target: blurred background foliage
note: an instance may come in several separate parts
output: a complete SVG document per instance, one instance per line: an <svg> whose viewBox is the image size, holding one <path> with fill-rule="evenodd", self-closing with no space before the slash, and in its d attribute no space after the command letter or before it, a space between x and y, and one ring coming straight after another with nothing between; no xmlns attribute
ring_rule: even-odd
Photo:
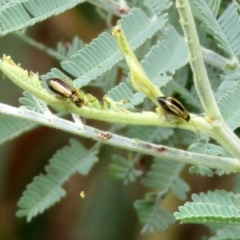
<svg viewBox="0 0 240 240"><path fill-rule="evenodd" d="M27 184L31 182L33 177L42 172L48 160L56 150L66 145L71 135L57 130L43 127L38 128L0 146L0 240L28 240L32 239L39 240L73 240L77 239L88 240L154 240L158 239L195 240L209 233L203 226L187 224L183 225L177 224L173 225L165 232L141 235L141 226L133 206L134 201L142 197L147 190L137 181L126 186L120 181L107 180L105 176L111 160L111 155L115 153L126 155L125 151L104 147L101 150L99 163L93 169L88 176L84 177L76 174L64 185L67 195L63 200L41 215L36 217L28 224L24 218L16 218L17 203ZM88 3L84 3L55 17L50 18L31 27L27 31L29 36L49 47L55 48L58 41L69 43L76 35L85 42L88 43L106 28L106 22L98 15L94 6ZM48 72L50 68L60 66L58 62L54 60L45 53L25 43L16 34L10 34L0 38L0 55L6 54L11 56L16 63L20 62L23 68L41 74ZM186 168L182 177L191 185L195 193L218 188L231 189L231 176L207 178L189 174ZM18 98L22 96L22 90L1 76L0 83L0 102L19 107ZM180 201L171 193L164 201L163 206L172 212L176 211ZM91 120L91 124L100 129L108 129L108 124ZM93 145L93 141L79 137L78 140L87 148ZM141 160L144 169L149 167L148 161L152 158L145 155ZM88 87L87 91L96 96L102 96L101 91ZM87 196L82 200L79 195L82 190Z"/></svg>

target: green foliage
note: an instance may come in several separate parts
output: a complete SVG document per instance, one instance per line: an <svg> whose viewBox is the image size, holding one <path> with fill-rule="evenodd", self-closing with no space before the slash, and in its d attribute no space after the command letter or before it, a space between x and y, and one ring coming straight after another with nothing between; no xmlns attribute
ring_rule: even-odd
<svg viewBox="0 0 240 240"><path fill-rule="evenodd" d="M31 130L36 127L36 124L30 121L25 120L11 117L12 116L8 116L0 115L0 133L1 131L0 138L0 144L2 144L15 138L26 132Z"/></svg>
<svg viewBox="0 0 240 240"><path fill-rule="evenodd" d="M212 177L214 174L212 170L202 165L195 165L197 166L193 166L189 168L189 173L194 174L198 173L199 174L203 176L205 176Z"/></svg>
<svg viewBox="0 0 240 240"><path fill-rule="evenodd" d="M155 82L158 82L153 78L157 78L160 73L164 73L169 72L173 75L177 69L185 65L188 59L187 50L186 44L182 38L173 27L169 27L165 29L165 30L161 40L157 42L157 44L151 48L149 52L142 63L144 69L148 76Z"/></svg>
<svg viewBox="0 0 240 240"><path fill-rule="evenodd" d="M43 112L48 111L46 103L35 97L29 93L25 91L23 94L25 97L20 98L19 101L19 102L24 105L21 107L24 107L28 109L29 110L39 112L45 113Z"/></svg>
<svg viewBox="0 0 240 240"><path fill-rule="evenodd" d="M221 83L220 78L219 80L219 76L221 72L222 71L218 69L209 65L206 66L206 67L208 75L211 80L211 86L214 92L216 92L218 88Z"/></svg>
<svg viewBox="0 0 240 240"><path fill-rule="evenodd" d="M67 43L59 42L57 44L57 49L56 49L59 54L62 55L63 58L69 58L69 57L77 52L85 46L85 45L81 39L80 40L78 36L75 36L72 40L72 42L71 43Z"/></svg>
<svg viewBox="0 0 240 240"><path fill-rule="evenodd" d="M216 156L230 156L228 152L225 149L218 145L210 143L209 142L207 138L201 138L198 143L196 143L192 144L189 148L190 151L200 153Z"/></svg>
<svg viewBox="0 0 240 240"><path fill-rule="evenodd" d="M192 8L193 14L197 19L201 19L203 17L201 13L202 12L197 9L198 8L196 7L200 7L201 10L201 8L202 7L205 6L205 7L208 6L207 8L209 8L212 13L212 15L216 18L218 15L221 3L221 0L207 0L203 2L201 7L198 5L198 3L193 4L195 2L190 2L190 4L192 4Z"/></svg>
<svg viewBox="0 0 240 240"><path fill-rule="evenodd" d="M218 14L220 9L221 1L223 0L208 0L207 2L210 7L212 12L213 12L214 16L218 16Z"/></svg>
<svg viewBox="0 0 240 240"><path fill-rule="evenodd" d="M110 164L108 170L107 177L114 179L122 179L124 182L124 184L127 184L135 181L137 177L141 176L142 175L142 171L137 169L135 169L136 162L128 160L118 155L113 155L112 158L114 163Z"/></svg>
<svg viewBox="0 0 240 240"><path fill-rule="evenodd" d="M173 78L169 76L165 76L165 72L169 72L173 75L177 69L183 66L187 63L187 51L186 46L183 40L173 27L168 27L163 35L162 40L157 42L157 44L152 47L149 52L141 63L144 69L148 75L157 86L161 87L169 82ZM116 101L125 100L129 100L130 104L124 104L126 108L130 109L134 108L130 105L135 105L141 103L145 97L144 95L139 93L133 94L129 87L124 83L119 83L121 84L112 89L107 95ZM159 56L163 56L160 59Z"/></svg>
<svg viewBox="0 0 240 240"><path fill-rule="evenodd" d="M163 0L160 2L157 0L144 0L144 3L152 12L153 13L157 15L161 15L164 10L165 12L165 10L170 8L172 6L172 2L168 0Z"/></svg>
<svg viewBox="0 0 240 240"><path fill-rule="evenodd" d="M143 185L148 186L146 187L161 189L160 193L161 192L165 192L171 190L172 190L177 197L182 200L186 198L186 192L189 191L189 187L179 176L185 164L181 164L169 161L164 159L160 159L156 158L154 162L155 163L151 165L151 169L152 170L147 173L147 177L142 180Z"/></svg>
<svg viewBox="0 0 240 240"><path fill-rule="evenodd" d="M172 215L169 212L162 208L158 206L156 206L155 201L147 200L139 200L134 203L134 206L138 213L139 218L141 222L144 226L141 233L145 233L157 231L162 231L167 229L169 223L174 223L174 219Z"/></svg>
<svg viewBox="0 0 240 240"><path fill-rule="evenodd" d="M35 177L27 187L18 203L19 209L16 216L25 216L28 221L61 200L66 193L62 186L75 172L86 176L98 159L97 155L102 143L118 146L136 151L141 148L141 144L154 150L152 143L169 145L175 149L158 146L176 157L177 162L184 152L176 148L186 149L192 143L188 150L192 152L202 154L203 158L211 156L232 158L229 151L216 143L206 134L198 142L193 144L193 133L153 126L123 125L107 134L101 134L100 130L90 126L79 127L82 136L92 137L97 131L100 142L91 149L86 149L77 140L70 140L70 145L58 151L50 160L50 165L45 168L46 173ZM150 80L164 92L166 96L175 96L182 101L187 110L202 111L201 104L192 83L191 69L188 65L188 49L178 23L179 17L171 0L149 0L139 1L135 0L130 3L133 7L128 13L121 16L119 21L131 46ZM182 223L223 224L224 228L216 228L211 239L238 239L239 227L231 225L240 223L239 205L240 178L238 174L234 183L234 192L218 191L191 195L193 202L187 202L173 215L161 205L171 191L179 200L185 200L190 187L180 176L185 165L163 157L154 159L141 183L149 189L144 199L135 201L134 206L143 226L142 233L166 230L175 219ZM152 102L142 93L133 90L129 70L117 45L115 40L110 33L113 15L117 11L110 8L100 14L106 21L107 29L86 45L78 37L74 37L70 44L58 43L56 51L32 41L24 34L21 38L58 60L63 69L52 68L50 72L40 76L44 80L51 77L58 77L66 80L73 79L72 85L77 88L87 87L95 87L113 101L117 109L114 113L116 118L123 112L129 114L135 111L142 115L155 113L140 111L154 111ZM214 54L216 62L222 57L222 51L232 59L223 58L228 62L224 69L217 69L206 56L207 70L217 102L223 117L229 127L237 132L240 125L240 88L240 70L238 57L240 53L240 38L239 3L235 0L224 10L221 0L192 0L192 6L201 42L207 50ZM0 36L27 27L73 7L83 0L23 0L9 1L5 0L0 3ZM45 83L39 81L38 76L24 71L17 71L16 66L10 65L8 70L11 74L10 79L16 83L16 79L21 79L20 87L27 90L20 99L21 109L29 113L40 113L50 121L58 116L52 115L45 102L39 99L38 92L44 92L49 104L57 99L45 87ZM116 154L112 156L113 162L108 166L107 178L123 180L124 184L132 183L143 175L143 171L138 169L139 160L142 156L139 152L128 159ZM0 144L18 136L38 126L33 122L0 115ZM224 169L214 170L199 164L191 167L188 172L210 177L216 174L220 176L231 172ZM93 1L96 5L105 6L116 1ZM190 126L194 120L187 123L179 121L174 127ZM75 123L64 121L75 128L80 121L76 116ZM91 105L76 110L86 109L90 112L96 109ZM99 113L107 108L105 102L97 109ZM131 138L131 146L122 144L126 138ZM218 55L214 52L219 46ZM0 68L5 65L0 61ZM139 139L146 142L139 144ZM186 157L193 156L191 152ZM203 119L198 123L200 127ZM91 96L89 102L95 97ZM116 135L115 130L121 134ZM159 116L159 122L163 112Z"/></svg>
<svg viewBox="0 0 240 240"><path fill-rule="evenodd" d="M214 174L214 173L219 176L226 175L224 174L229 174L233 171L221 169L218 169L214 171L207 167L202 165L195 165L197 166L193 166L189 168L189 173L194 174L200 174L202 176L212 177Z"/></svg>
<svg viewBox="0 0 240 240"><path fill-rule="evenodd" d="M79 88L86 85L91 81L96 78L100 76L105 72L110 69L116 64L123 58L117 46L114 38L108 33L104 32L98 38L94 40L84 48L77 53L70 57L70 59L61 63L63 69L72 75L76 78L74 84L75 87ZM133 9L129 15L123 17L121 21L127 37L130 43L132 48L135 49L144 43L144 41L154 35L159 28L166 22L166 15L163 15L154 21L150 21L150 20L142 10L138 9ZM132 26L133 21L135 24L133 30Z"/></svg>
<svg viewBox="0 0 240 240"><path fill-rule="evenodd" d="M0 9L0 20L1 24L0 28L1 30L0 35L2 36L7 34L11 32L19 30L37 23L38 22L42 21L51 16L60 14L68 9L72 8L84 0L57 0L59 1L51 0L31 0L25 1L26 0L18 1L7 1L3 3Z"/></svg>
<svg viewBox="0 0 240 240"><path fill-rule="evenodd" d="M222 229L222 227L217 230L215 234L215 236L210 237L209 240L227 240L225 239L234 240L238 240L239 238L240 227L238 226L230 226L226 227L223 227Z"/></svg>
<svg viewBox="0 0 240 240"><path fill-rule="evenodd" d="M240 29L240 23L238 15L239 4L237 2L233 1L219 18L217 20L206 1L196 0L192 1L195 3L201 13L201 20L205 23L207 30L208 34L213 34L214 38L218 41L220 49L221 48L232 57L234 56L236 57L239 55L240 51L239 43L240 41L239 33L237 29Z"/></svg>
<svg viewBox="0 0 240 240"><path fill-rule="evenodd" d="M77 172L83 175L87 175L97 160L96 156L97 152L89 151L80 144L77 140L71 139L70 142L70 146L66 147L61 150L58 150L56 154L50 159L50 165L45 168L46 174L34 177L33 182L29 184L23 194L18 203L20 210L18 210L17 215L18 217L26 216L28 222L35 216L41 213L48 208L60 200L66 194L64 189L61 187L65 181L67 181L73 174Z"/></svg>
<svg viewBox="0 0 240 240"><path fill-rule="evenodd" d="M192 197L193 202L188 202L184 204L184 206L179 207L179 212L173 213L177 220L181 221L181 223L189 223L187 222L196 223L209 224L213 223L234 225L239 224L240 220L239 208L240 202L240 195L229 192L217 190L213 192L209 190L207 194L203 193L198 194L193 194Z"/></svg>
<svg viewBox="0 0 240 240"><path fill-rule="evenodd" d="M156 129L155 127L147 126L129 126L128 130L126 134L128 137L141 139L146 141L147 140L151 142L155 142L158 143L169 138L170 137L174 134L174 131L171 129L164 129L160 128Z"/></svg>
<svg viewBox="0 0 240 240"><path fill-rule="evenodd" d="M132 109L134 108L132 104L131 105L131 100L134 96L133 92L132 91L128 86L126 83L121 82L120 84L110 90L107 94L107 96L114 100L114 101L119 102L122 100L123 100L121 107L127 108L128 109Z"/></svg>
<svg viewBox="0 0 240 240"><path fill-rule="evenodd" d="M89 85L95 87L102 88L105 93L106 93L114 88L113 87L116 85L115 79L116 80L118 72L118 69L116 64L111 70L107 71L96 80L91 82Z"/></svg>
<svg viewBox="0 0 240 240"><path fill-rule="evenodd" d="M69 79L67 75L58 69L56 68L52 68L50 73L46 74L47 75L43 75L40 77L44 80L49 79L47 78L52 78L56 77L64 79Z"/></svg>
<svg viewBox="0 0 240 240"><path fill-rule="evenodd" d="M165 199L169 191L173 191L178 198L182 200L186 198L186 192L189 191L189 187L186 182L182 180L179 176L185 164L181 164L169 161L165 159L161 159L155 158L154 162L151 166L151 170L147 174L147 178L142 179L142 184L148 187L153 188L159 190L156 192L146 194L145 199L136 201L134 204L141 222L144 224L142 232L150 232L158 230L165 230L168 226L168 224L174 222L172 216L169 212L165 210L160 207L161 202Z"/></svg>
<svg viewBox="0 0 240 240"><path fill-rule="evenodd" d="M196 97L188 90L183 86L181 85L176 81L171 81L170 83L169 81L168 88L169 88L174 92L180 95L182 99L183 99L191 106L193 106L198 109L201 109L200 103Z"/></svg>
<svg viewBox="0 0 240 240"><path fill-rule="evenodd" d="M23 91L23 94L25 97L20 98L19 101L23 106L30 110L40 112L42 111L39 108L39 107L34 99L34 96L25 91L24 93Z"/></svg>
<svg viewBox="0 0 240 240"><path fill-rule="evenodd" d="M209 143L209 140L206 138L201 138L198 143L196 143L192 144L189 148L190 151L199 153L211 155L216 156L220 156L229 157L230 155L224 148L220 146L215 144ZM218 169L214 171L205 166L199 165L195 166L192 166L189 170L190 173L192 174L196 174L196 173L201 175L204 176L212 177L214 174L214 173L220 176L221 176L225 174L229 174L231 171L226 170L222 169Z"/></svg>
<svg viewBox="0 0 240 240"><path fill-rule="evenodd" d="M240 87L239 76L240 78L240 73L240 70L230 71L225 74L226 75L221 77L226 81L223 81L218 90L216 93L217 101L223 116L226 121L227 125L233 130L234 130L240 126L239 120L240 116L240 105L239 101Z"/></svg>

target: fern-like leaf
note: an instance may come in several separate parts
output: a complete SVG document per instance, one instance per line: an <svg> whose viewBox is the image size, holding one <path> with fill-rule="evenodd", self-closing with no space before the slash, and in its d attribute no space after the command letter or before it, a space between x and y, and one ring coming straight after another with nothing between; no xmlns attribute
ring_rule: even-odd
<svg viewBox="0 0 240 240"><path fill-rule="evenodd" d="M135 181L138 176L142 175L142 171L137 169L135 169L135 163L134 161L130 161L118 155L113 155L112 158L114 163L110 164L110 165L108 169L107 177L114 179L122 179L124 180L124 184L127 184Z"/></svg>
<svg viewBox="0 0 240 240"><path fill-rule="evenodd" d="M221 26L224 33L229 42L229 46L231 47L231 55L234 56L239 56L240 52L240 48L239 46L240 42L240 38L239 36L240 32L240 28L239 9L239 5L237 2L233 1L219 18L218 21Z"/></svg>
<svg viewBox="0 0 240 240"><path fill-rule="evenodd" d="M209 168L202 165L196 165L198 166L193 166L189 168L189 173L193 174L197 174L197 173L201 175L201 176L205 176L212 177L214 174L214 172Z"/></svg>
<svg viewBox="0 0 240 240"><path fill-rule="evenodd" d="M160 128L159 128L148 126L129 126L126 136L127 135L128 137L141 139L146 141L147 140L151 142L155 142L158 143L162 141L167 139L174 134L174 132L173 130L169 128L170 129L164 128L166 129Z"/></svg>
<svg viewBox="0 0 240 240"><path fill-rule="evenodd" d="M186 192L189 191L189 187L179 176L185 164L181 164L162 159L157 159L157 157L151 167L151 171L147 173L147 178L143 179L142 182L145 186L158 189L158 192L150 193L146 194L145 199L136 201L134 205L136 209L140 220L144 225L142 232L151 232L155 230L165 230L168 226L168 224L173 222L172 215L168 212L160 207L161 202L165 197L171 190L181 199L186 199Z"/></svg>
<svg viewBox="0 0 240 240"><path fill-rule="evenodd" d="M230 157L231 155L223 148L221 146L210 143L209 143L207 138L201 138L199 142L193 144L187 149L193 152L209 155L218 156L226 157Z"/></svg>
<svg viewBox="0 0 240 240"><path fill-rule="evenodd" d="M57 68L53 68L50 70L52 71L46 74L41 76L41 77L44 81L49 78L58 78L65 79L69 79L69 77L64 73L58 69Z"/></svg>
<svg viewBox="0 0 240 240"><path fill-rule="evenodd" d="M33 99L32 95L25 91L23 94L25 97L20 98L19 101L22 105L24 107L31 111L41 112L37 105L36 106L36 102Z"/></svg>
<svg viewBox="0 0 240 240"><path fill-rule="evenodd" d="M199 140L200 141L189 146L188 150L192 151L193 152L209 155L227 157L231 157L231 156L224 148L220 146L215 144L209 143L209 139L203 137ZM206 167L201 165L196 165L198 166L192 166L189 170L190 173L195 174L197 173L203 176L205 176L212 177L214 172L210 169ZM233 171L231 171L222 169L217 169L214 173L220 176L221 176L225 174L228 174Z"/></svg>
<svg viewBox="0 0 240 240"><path fill-rule="evenodd" d="M208 0L208 5L210 6L212 13L213 11L214 16L218 16L216 15L220 12L219 11L221 5L221 1L223 0Z"/></svg>
<svg viewBox="0 0 240 240"><path fill-rule="evenodd" d="M188 202L184 204L184 206L179 207L179 212L175 212L174 215L177 221L178 219L182 223L198 223L207 224L214 223L235 225L240 223L240 216L239 212L240 202L240 195L229 192L216 190L215 192L210 191L209 190L207 194L203 193L198 194L193 194L192 197L193 202Z"/></svg>
<svg viewBox="0 0 240 240"><path fill-rule="evenodd" d="M38 74L35 74L31 72L29 72L23 69L19 66L15 64L9 56L3 56L3 59L0 59L0 68L4 74L10 78L15 84L24 89L28 92L35 96L37 100L38 95L40 99L42 99L44 95L44 101L51 103L55 101L56 100L51 93L44 88L42 87L42 83L43 82L39 81L39 77Z"/></svg>
<svg viewBox="0 0 240 240"><path fill-rule="evenodd" d="M134 95L132 91L128 86L126 83L121 82L121 83L110 90L107 94L108 98L109 97L113 100L117 102L123 101L121 105L121 107L128 109L132 109L134 108L132 104L130 102Z"/></svg>
<svg viewBox="0 0 240 240"><path fill-rule="evenodd" d="M155 0L144 0L144 4L156 15L160 15L162 12L167 10L168 9L172 6L172 2L168 0L161 0L163 1Z"/></svg>
<svg viewBox="0 0 240 240"><path fill-rule="evenodd" d="M166 73L174 74L177 69L183 66L188 62L188 58L186 45L183 38L179 35L173 27L168 27L165 31L161 41L158 41L156 45L151 48L149 52L141 63L145 71L148 76L153 82L156 85L160 88L164 86L171 80L172 80L172 76L167 76ZM144 94L140 94L136 93L132 99L132 102L137 102L138 104L144 100L145 96Z"/></svg>
<svg viewBox="0 0 240 240"><path fill-rule="evenodd" d="M84 48L77 53L70 57L70 60L62 62L62 66L65 70L76 78L74 82L75 87L79 88L88 84L91 80L95 79L102 74L113 67L116 63L120 61L123 57L118 48L115 39L109 34L105 32L101 34L98 38L94 40ZM151 38L162 26L166 21L166 16L165 14L160 17L155 21L151 21L141 9L133 9L130 14L122 18L121 23L122 21L123 28L132 48L135 49L145 42L147 38ZM132 27L134 22L134 28Z"/></svg>
<svg viewBox="0 0 240 240"><path fill-rule="evenodd" d="M206 65L206 68L207 72L211 85L212 90L215 92L216 92L221 83L220 78L219 80L219 76L221 72L221 70L214 67L210 65Z"/></svg>
<svg viewBox="0 0 240 240"><path fill-rule="evenodd" d="M0 118L0 144L2 144L17 137L26 132L31 130L36 127L36 124L29 121L16 118L14 118L11 116L1 115Z"/></svg>
<svg viewBox="0 0 240 240"><path fill-rule="evenodd" d="M142 103L146 96L142 93L138 92L134 93L133 92L130 88L127 83L121 82L120 84L112 88L106 95L112 99L117 102L121 102L121 104L119 104L119 107L125 108L131 110L133 110L135 105L140 105L138 104Z"/></svg>
<svg viewBox="0 0 240 240"><path fill-rule="evenodd" d="M69 57L77 52L85 46L85 45L81 39L80 40L78 36L75 36L72 41L71 43L67 43L59 42L57 45L57 52L65 58L69 58Z"/></svg>
<svg viewBox="0 0 240 240"><path fill-rule="evenodd" d="M237 2L233 1L219 18L218 21L215 17L209 6L206 2L207 1L197 0L192 1L195 3L201 13L201 18L205 23L209 33L214 35L215 39L219 42L219 47L222 49L232 57L234 56L237 57L240 53L240 39L239 35L240 31L240 22L238 14L239 5Z"/></svg>
<svg viewBox="0 0 240 240"><path fill-rule="evenodd" d="M221 3L222 0L208 0L206 1L204 0L205 2L209 7L209 8L211 11L214 17L218 17L216 16L218 15ZM200 20L201 20L203 16L202 15L201 10L200 12L196 5L193 4L193 1L190 1L190 4L192 8L192 10L194 17Z"/></svg>
<svg viewBox="0 0 240 240"><path fill-rule="evenodd" d="M29 110L43 113L49 111L47 107L46 103L41 100L37 98L31 94L25 91L23 93L24 97L20 98L19 101L22 105L23 103L22 107L24 107L28 109Z"/></svg>
<svg viewBox="0 0 240 240"><path fill-rule="evenodd" d="M168 27L165 31L161 41L159 41L156 45L152 47L150 51L142 62L142 65L148 76L155 81L154 78L156 78L162 73L169 72L174 74L177 69L185 65L188 61L187 47L184 40L177 32L173 27Z"/></svg>
<svg viewBox="0 0 240 240"><path fill-rule="evenodd" d="M34 178L32 183L27 186L27 190L23 194L17 205L21 208L17 213L17 217L26 216L28 222L35 216L41 213L61 199L65 194L65 190L60 186L73 174L77 172L84 175L88 174L94 164L97 160L96 156L97 152L90 152L81 145L77 140L71 139L70 142L70 146L58 151L50 160L50 166L46 167L46 175L38 176Z"/></svg>
<svg viewBox="0 0 240 240"><path fill-rule="evenodd" d="M235 70L237 71L232 71L228 73L224 76L225 81L221 84L216 94L217 100L217 102L220 108L222 114L228 126L233 130L234 130L240 126L240 103L239 99L240 91L240 70Z"/></svg>
<svg viewBox="0 0 240 240"><path fill-rule="evenodd" d="M215 236L210 237L209 240L239 240L239 236L240 228L239 226L228 226L226 227L222 227L217 230L215 234Z"/></svg>
<svg viewBox="0 0 240 240"><path fill-rule="evenodd" d="M170 223L174 223L174 219L172 215L169 212L162 208L156 205L154 201L146 200L139 200L134 203L134 206L137 211L140 221L144 226L141 232L144 233L159 231L167 230L169 222Z"/></svg>
<svg viewBox="0 0 240 240"><path fill-rule="evenodd" d="M105 93L106 93L116 85L116 82L118 71L117 65L115 65L112 69L106 72L95 80L96 81L93 81L89 84L90 86L102 88Z"/></svg>
<svg viewBox="0 0 240 240"><path fill-rule="evenodd" d="M181 85L176 81L171 81L168 85L168 86L174 93L178 93L181 97L183 99L190 105L195 107L196 108L201 109L201 105L199 101L191 92Z"/></svg>
<svg viewBox="0 0 240 240"><path fill-rule="evenodd" d="M1 6L0 11L0 23L1 21L0 30L0 35L2 36L14 31L16 31L35 24L36 23L44 20L51 16L59 14L69 9L74 7L78 4L84 2L84 0L57 0L59 1L53 0L29 0L27 1L14 1L14 4L12 1L8 1Z"/></svg>
<svg viewBox="0 0 240 240"><path fill-rule="evenodd" d="M185 165L169 161L164 159L160 159L156 158L154 163L151 167L151 171L147 173L147 178L142 179L142 183L146 186L152 188L156 188L160 190L160 192L164 192L167 191L172 190L178 198L182 200L186 198L186 192L190 191L189 190L189 187L186 182L182 180L179 176L179 175Z"/></svg>

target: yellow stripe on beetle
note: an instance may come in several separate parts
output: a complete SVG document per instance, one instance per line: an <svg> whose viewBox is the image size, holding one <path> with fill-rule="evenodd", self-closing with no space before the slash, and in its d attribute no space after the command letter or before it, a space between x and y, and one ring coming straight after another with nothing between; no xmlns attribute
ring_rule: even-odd
<svg viewBox="0 0 240 240"><path fill-rule="evenodd" d="M164 110L185 120L188 121L190 120L190 116L188 112L186 111L184 107L179 101L172 97L158 97L157 100L159 103L164 109Z"/></svg>
<svg viewBox="0 0 240 240"><path fill-rule="evenodd" d="M80 98L77 93L77 90L71 85L65 81L61 79L57 78L50 78L46 80L46 84L48 85L49 89L61 97L70 98L73 103L78 107L81 107L83 102Z"/></svg>

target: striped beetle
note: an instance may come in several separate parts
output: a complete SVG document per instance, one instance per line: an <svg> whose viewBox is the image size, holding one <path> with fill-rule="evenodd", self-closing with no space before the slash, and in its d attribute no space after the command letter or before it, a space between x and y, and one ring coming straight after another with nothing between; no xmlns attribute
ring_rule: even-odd
<svg viewBox="0 0 240 240"><path fill-rule="evenodd" d="M188 112L186 111L184 107L179 101L172 97L158 97L157 99L160 104L166 111L183 119L187 121L189 121L190 120L190 116Z"/></svg>
<svg viewBox="0 0 240 240"><path fill-rule="evenodd" d="M70 98L73 103L78 107L81 107L83 102L78 95L77 90L71 85L67 82L61 79L57 78L50 78L46 80L46 84L48 85L49 89L61 97Z"/></svg>

